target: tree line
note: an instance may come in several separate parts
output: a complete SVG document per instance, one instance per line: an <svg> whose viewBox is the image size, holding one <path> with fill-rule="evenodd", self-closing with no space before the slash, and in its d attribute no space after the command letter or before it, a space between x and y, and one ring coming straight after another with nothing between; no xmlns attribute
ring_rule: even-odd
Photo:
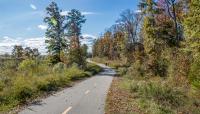
<svg viewBox="0 0 200 114"><path fill-rule="evenodd" d="M133 67L137 69L138 75L147 76L158 76L163 77L170 76L177 80L181 77L186 77L189 81L194 87L199 88L200 86L200 73L200 30L200 0L140 0L138 7L139 11L126 10L120 14L120 16L116 23L108 29L105 32L100 38L96 40L93 46L93 57L106 57L110 60L126 60L126 64L130 67Z"/></svg>

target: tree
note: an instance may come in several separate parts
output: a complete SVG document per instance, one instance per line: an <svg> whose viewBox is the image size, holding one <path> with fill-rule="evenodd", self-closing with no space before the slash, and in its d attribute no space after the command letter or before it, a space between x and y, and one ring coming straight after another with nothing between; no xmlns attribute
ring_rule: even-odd
<svg viewBox="0 0 200 114"><path fill-rule="evenodd" d="M84 56L83 55L80 42L81 32L82 24L85 23L86 20L84 15L81 14L81 12L75 9L73 9L68 13L67 18L67 28L68 30L67 34L70 39L70 45L69 56L69 60L71 64L73 63L77 63L80 68L84 68L85 66L86 61Z"/></svg>
<svg viewBox="0 0 200 114"><path fill-rule="evenodd" d="M12 56L14 57L16 66L18 66L18 65L23 59L23 47L19 45L15 45L12 51Z"/></svg>
<svg viewBox="0 0 200 114"><path fill-rule="evenodd" d="M83 57L87 57L88 53L87 50L88 52L88 46L85 44L84 43L81 47L83 55Z"/></svg>
<svg viewBox="0 0 200 114"><path fill-rule="evenodd" d="M34 59L35 58L37 58L40 54L39 50L37 48L33 48L35 49L32 49Z"/></svg>
<svg viewBox="0 0 200 114"><path fill-rule="evenodd" d="M195 57L200 56L197 54L200 54L199 51L200 53L200 0L191 0L189 12L184 22L185 27L184 31L185 29L185 36L187 39L186 38L188 45L187 43L189 50L191 50L192 51Z"/></svg>
<svg viewBox="0 0 200 114"><path fill-rule="evenodd" d="M117 21L117 22L123 29L125 43L124 46L125 44L124 52L125 52L124 54L128 60L129 62L133 62L134 61L133 56L135 45L136 44L140 41L140 39L138 35L138 33L140 30L140 24L142 23L140 23L142 19L142 15L139 13L132 11L129 9L128 9L124 11L120 14L120 18Z"/></svg>
<svg viewBox="0 0 200 114"><path fill-rule="evenodd" d="M12 51L12 54L15 59L19 60L23 58L23 47L19 45L15 45Z"/></svg>
<svg viewBox="0 0 200 114"><path fill-rule="evenodd" d="M67 48L67 41L65 35L65 31L67 27L65 22L66 18L66 16L62 15L61 14L62 11L60 10L55 2L53 2L46 8L47 14L49 16L45 17L44 22L48 24L48 27L46 32L46 36L47 40L45 41L47 44L48 53L52 56L51 61L54 65L55 64L61 61L60 55L62 51L63 50Z"/></svg>
<svg viewBox="0 0 200 114"><path fill-rule="evenodd" d="M30 47L26 47L23 52L24 58L28 59L31 58L32 60L33 56L33 51Z"/></svg>
<svg viewBox="0 0 200 114"><path fill-rule="evenodd" d="M200 69L200 0L191 0L189 11L189 12L184 22L186 42L186 50L190 52L193 58L191 65L189 76L191 82L195 87L200 88Z"/></svg>

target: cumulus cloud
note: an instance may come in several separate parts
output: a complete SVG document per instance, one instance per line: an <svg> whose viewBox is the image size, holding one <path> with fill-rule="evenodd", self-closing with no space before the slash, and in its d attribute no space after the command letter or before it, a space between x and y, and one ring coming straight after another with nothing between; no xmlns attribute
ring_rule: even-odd
<svg viewBox="0 0 200 114"><path fill-rule="evenodd" d="M17 45L22 45L24 47L38 48L40 52L40 53L45 54L46 52L45 38L44 37L32 38L25 39L19 38L11 38L7 36L3 37L0 41L0 54L11 53L14 46Z"/></svg>
<svg viewBox="0 0 200 114"><path fill-rule="evenodd" d="M11 53L14 46L17 45L22 45L24 47L38 48L40 53L42 54L46 54L47 51L45 41L45 37L28 38L27 39L21 38L12 38L8 36L4 36L3 38L0 38L0 54ZM87 34L83 34L83 39L80 40L82 45L83 44L84 44L88 45L89 49L89 52L91 52L93 43L96 38L97 40L97 37L93 35Z"/></svg>
<svg viewBox="0 0 200 114"><path fill-rule="evenodd" d="M83 34L83 36L82 34L83 38L89 38L96 39L97 37L93 35L89 34Z"/></svg>
<svg viewBox="0 0 200 114"><path fill-rule="evenodd" d="M38 28L42 30L46 30L47 29L47 25L38 25Z"/></svg>
<svg viewBox="0 0 200 114"><path fill-rule="evenodd" d="M96 36L89 34L83 34L82 37L84 37L80 40L81 42L81 44L86 44L88 47L88 51L91 52L92 50L92 46L94 42L97 38Z"/></svg>
<svg viewBox="0 0 200 114"><path fill-rule="evenodd" d="M84 15L94 15L98 13L93 12L81 12L83 16ZM62 10L61 15L66 15L70 12L68 11L63 11Z"/></svg>
<svg viewBox="0 0 200 114"><path fill-rule="evenodd" d="M34 4L30 4L30 6L33 10L37 10L37 8Z"/></svg>

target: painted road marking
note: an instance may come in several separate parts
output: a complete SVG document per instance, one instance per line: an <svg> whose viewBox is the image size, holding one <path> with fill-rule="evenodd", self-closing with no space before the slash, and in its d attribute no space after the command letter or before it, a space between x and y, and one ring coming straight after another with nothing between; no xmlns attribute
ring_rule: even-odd
<svg viewBox="0 0 200 114"><path fill-rule="evenodd" d="M62 114L66 114L73 108L71 106L67 108Z"/></svg>
<svg viewBox="0 0 200 114"><path fill-rule="evenodd" d="M94 86L96 87L97 85L95 82Z"/></svg>
<svg viewBox="0 0 200 114"><path fill-rule="evenodd" d="M87 94L91 91L88 90L84 93Z"/></svg>

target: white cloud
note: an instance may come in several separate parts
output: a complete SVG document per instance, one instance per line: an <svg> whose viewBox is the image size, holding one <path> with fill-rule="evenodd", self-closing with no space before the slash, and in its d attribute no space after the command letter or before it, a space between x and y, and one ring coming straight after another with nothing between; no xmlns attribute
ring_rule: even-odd
<svg viewBox="0 0 200 114"><path fill-rule="evenodd" d="M92 12L80 12L84 15L93 15L98 13Z"/></svg>
<svg viewBox="0 0 200 114"><path fill-rule="evenodd" d="M94 42L95 39L97 39L97 37L93 35L89 34L84 34L82 35L83 39L79 40L81 41L81 44L86 44L88 47L88 51L91 52L92 50L92 46Z"/></svg>
<svg viewBox="0 0 200 114"><path fill-rule="evenodd" d="M133 12L137 13L141 13L143 11L139 10L136 10Z"/></svg>
<svg viewBox="0 0 200 114"><path fill-rule="evenodd" d="M30 6L33 10L37 10L37 8L34 4L30 4Z"/></svg>
<svg viewBox="0 0 200 114"><path fill-rule="evenodd" d="M28 38L27 39L19 38L12 38L8 36L4 36L3 38L0 38L0 54L11 53L14 46L17 45L22 45L24 47L38 48L40 53L42 54L46 54L47 51L45 41L45 37ZM79 40L81 41L81 44L87 44L89 48L89 52L91 52L93 43L96 38L97 40L97 37L93 35L87 34L83 34L83 39Z"/></svg>
<svg viewBox="0 0 200 114"><path fill-rule="evenodd" d="M17 39L11 38L7 36L4 36L6 37L2 37L4 38L0 40L0 54L11 53L14 46L17 45L22 45L24 47L38 48L40 52L40 53L45 54L46 52L45 38L43 37L33 38L23 39L19 38Z"/></svg>
<svg viewBox="0 0 200 114"><path fill-rule="evenodd" d="M47 25L38 25L38 28L42 30L46 30L47 29Z"/></svg>
<svg viewBox="0 0 200 114"><path fill-rule="evenodd" d="M85 38L89 38L96 39L97 37L93 35L89 34L83 34L82 36Z"/></svg>
<svg viewBox="0 0 200 114"><path fill-rule="evenodd" d="M99 13L91 12L81 12L83 16L84 15L94 15ZM70 12L68 11L63 11L62 10L61 15L66 15Z"/></svg>
<svg viewBox="0 0 200 114"><path fill-rule="evenodd" d="M63 15L63 16L68 14L70 12L68 11L63 11L62 10L61 15Z"/></svg>

